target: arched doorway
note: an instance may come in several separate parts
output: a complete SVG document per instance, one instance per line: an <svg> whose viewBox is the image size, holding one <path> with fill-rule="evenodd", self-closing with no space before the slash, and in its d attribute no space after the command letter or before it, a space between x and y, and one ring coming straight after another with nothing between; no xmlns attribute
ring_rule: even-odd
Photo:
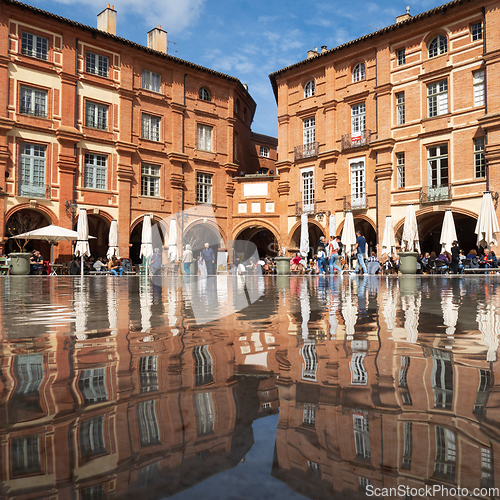
<svg viewBox="0 0 500 500"><path fill-rule="evenodd" d="M370 255L372 251L376 251L377 238L377 234L375 230L373 225L368 218L358 216L354 215L353 218L355 227L355 231L360 231L362 236L364 236L366 240L368 248L367 247L368 255ZM338 230L338 235L341 236L343 230L344 222L342 222Z"/></svg>
<svg viewBox="0 0 500 500"><path fill-rule="evenodd" d="M91 254L94 258L106 256L108 249L110 222L104 216L93 214L88 215L89 234L97 238L95 239L90 239L89 242Z"/></svg>
<svg viewBox="0 0 500 500"><path fill-rule="evenodd" d="M133 264L139 264L142 260L140 256L140 252L142 235L142 231L143 219L141 219L132 229L130 236L130 259ZM161 248L165 243L168 237L165 227L157 220L152 219L153 246L154 248L158 247Z"/></svg>
<svg viewBox="0 0 500 500"><path fill-rule="evenodd" d="M418 215L417 211L417 222L419 234L421 251L422 253L435 251L438 255L441 250L440 240L445 210L435 212L433 211ZM467 254L472 249L476 249L477 236L474 231L478 220L471 215L453 211L453 217L457 234L457 238L461 249ZM404 225L404 219L396 230L396 241L400 243Z"/></svg>
<svg viewBox="0 0 500 500"><path fill-rule="evenodd" d="M225 246L223 237L219 228L209 222L195 221L186 228L183 240L183 245L190 244L195 258L196 260L198 258L206 243L208 243L217 259L217 253L219 248L224 248ZM182 250L179 251L180 255L182 254Z"/></svg>
<svg viewBox="0 0 500 500"><path fill-rule="evenodd" d="M250 242L256 246L259 256L259 257L263 257L267 255L273 257L277 256L279 253L278 241L274 233L269 229L265 227L256 225L256 226L247 227L238 234L235 240L235 250L237 249L239 241ZM249 258L250 256L245 255L245 258Z"/></svg>
<svg viewBox="0 0 500 500"><path fill-rule="evenodd" d="M6 221L5 230L5 235L8 239L5 246L5 253L19 252L26 240L18 240L10 238L12 236L44 227L53 224L48 215L35 209L21 209L12 214ZM30 253L34 249L39 250L45 260L48 260L50 256L50 243L40 240L29 240L23 250Z"/></svg>
<svg viewBox="0 0 500 500"><path fill-rule="evenodd" d="M308 259L312 259L314 255L317 251L317 245L321 236L326 236L321 227L310 221L308 224L309 246ZM289 251L293 253L299 252L300 246L301 225L299 222L292 231L292 236L290 240Z"/></svg>

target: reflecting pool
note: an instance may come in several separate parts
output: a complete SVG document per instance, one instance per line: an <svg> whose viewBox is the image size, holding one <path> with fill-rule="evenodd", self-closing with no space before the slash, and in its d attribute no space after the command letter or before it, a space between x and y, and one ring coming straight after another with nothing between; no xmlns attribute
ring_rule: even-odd
<svg viewBox="0 0 500 500"><path fill-rule="evenodd" d="M485 498L500 497L500 409L498 349L500 329L500 279L496 276L356 277L165 277L151 282L139 277L0 277L1 382L0 386L1 498L94 500L112 498L248 499L261 498L365 498L375 492L391 498Z"/></svg>

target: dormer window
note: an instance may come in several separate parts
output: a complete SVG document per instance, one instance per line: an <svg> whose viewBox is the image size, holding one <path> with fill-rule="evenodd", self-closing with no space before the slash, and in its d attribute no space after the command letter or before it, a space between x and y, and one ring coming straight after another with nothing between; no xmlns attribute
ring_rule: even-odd
<svg viewBox="0 0 500 500"><path fill-rule="evenodd" d="M313 96L315 93L315 84L314 80L311 80L307 82L304 87L304 98L307 98Z"/></svg>
<svg viewBox="0 0 500 500"><path fill-rule="evenodd" d="M199 90L199 97L201 100L210 101L211 101L211 97L210 93L205 87L201 87Z"/></svg>
<svg viewBox="0 0 500 500"><path fill-rule="evenodd" d="M435 57L443 54L447 53L447 39L445 35L441 35L434 38L429 45L429 58Z"/></svg>
<svg viewBox="0 0 500 500"><path fill-rule="evenodd" d="M357 82L365 79L365 65L364 63L360 63L355 66L355 67L352 74L352 78L353 82Z"/></svg>

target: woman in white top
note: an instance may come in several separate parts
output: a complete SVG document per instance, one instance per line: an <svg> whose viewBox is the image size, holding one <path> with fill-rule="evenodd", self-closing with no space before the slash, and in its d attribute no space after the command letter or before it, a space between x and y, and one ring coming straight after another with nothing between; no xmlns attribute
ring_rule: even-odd
<svg viewBox="0 0 500 500"><path fill-rule="evenodd" d="M343 270L338 266L337 261L339 257L339 246L336 240L332 235L330 238L329 247L329 251L330 263L329 261L330 267L330 272L333 276L333 270L334 268L340 273L338 274L343 274Z"/></svg>

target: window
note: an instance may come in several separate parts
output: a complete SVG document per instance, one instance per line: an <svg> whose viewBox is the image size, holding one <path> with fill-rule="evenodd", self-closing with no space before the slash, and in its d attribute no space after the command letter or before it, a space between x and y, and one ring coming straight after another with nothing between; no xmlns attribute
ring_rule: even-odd
<svg viewBox="0 0 500 500"><path fill-rule="evenodd" d="M470 28L472 41L474 41L479 40L483 38L482 27L482 22L480 22L472 24Z"/></svg>
<svg viewBox="0 0 500 500"><path fill-rule="evenodd" d="M260 146L260 156L264 157L269 158L269 148L264 146Z"/></svg>
<svg viewBox="0 0 500 500"><path fill-rule="evenodd" d="M351 381L351 385L367 385L367 372L364 366L364 358L366 354L365 352L353 352L352 357L350 361Z"/></svg>
<svg viewBox="0 0 500 500"><path fill-rule="evenodd" d="M365 208L366 203L365 188L365 164L364 159L360 161L356 161L350 162L350 169L351 191L351 208Z"/></svg>
<svg viewBox="0 0 500 500"><path fill-rule="evenodd" d="M475 174L475 178L482 178L486 177L485 154L485 140L483 136L479 138L474 139L474 154Z"/></svg>
<svg viewBox="0 0 500 500"><path fill-rule="evenodd" d="M213 143L212 139L213 133L213 127L205 125L197 124L197 148L201 150L209 151L213 151Z"/></svg>
<svg viewBox="0 0 500 500"><path fill-rule="evenodd" d="M24 395L37 394L44 378L43 354L29 354L16 356L14 362L14 373L17 381L15 394L20 396Z"/></svg>
<svg viewBox="0 0 500 500"><path fill-rule="evenodd" d="M314 144L315 140L315 119L313 116L312 118L308 118L303 120L303 144L306 145Z"/></svg>
<svg viewBox="0 0 500 500"><path fill-rule="evenodd" d="M148 90L160 93L161 89L161 75L148 70L143 70L142 75L142 88Z"/></svg>
<svg viewBox="0 0 500 500"><path fill-rule="evenodd" d="M107 166L107 156L85 153L84 187L86 188L106 190Z"/></svg>
<svg viewBox="0 0 500 500"><path fill-rule="evenodd" d="M21 92L21 99L19 111L20 113L38 117L46 118L47 114L47 93L46 91L24 86L21 86L20 90Z"/></svg>
<svg viewBox="0 0 500 500"><path fill-rule="evenodd" d="M490 388L491 380L491 374L490 370L479 369L479 385L473 411L476 413L482 413L486 404Z"/></svg>
<svg viewBox="0 0 500 500"><path fill-rule="evenodd" d="M211 392L207 392L203 393L196 393L194 396L194 403L197 422L197 435L200 437L214 432L214 406Z"/></svg>
<svg viewBox="0 0 500 500"><path fill-rule="evenodd" d="M485 73L483 69L473 72L473 78L474 100L474 107L485 105Z"/></svg>
<svg viewBox="0 0 500 500"><path fill-rule="evenodd" d="M198 386L204 385L213 382L213 362L212 357L208 350L208 345L203 345L194 347L193 354L195 362L195 385Z"/></svg>
<svg viewBox="0 0 500 500"><path fill-rule="evenodd" d="M13 476L32 475L41 472L40 447L40 438L38 434L33 436L30 436L13 439L11 446L11 468Z"/></svg>
<svg viewBox="0 0 500 500"><path fill-rule="evenodd" d="M307 98L313 96L315 93L315 84L314 80L309 80L304 87L304 98Z"/></svg>
<svg viewBox="0 0 500 500"><path fill-rule="evenodd" d="M446 80L428 85L427 89L428 101L428 117L433 117L443 115L448 113L448 88L447 81Z"/></svg>
<svg viewBox="0 0 500 500"><path fill-rule="evenodd" d="M365 103L360 103L362 104L355 105L351 107L351 130L352 134L358 135L365 130Z"/></svg>
<svg viewBox="0 0 500 500"><path fill-rule="evenodd" d="M435 408L451 409L453 397L453 368L450 360L436 357L433 357L433 368L431 376L431 381L434 394L434 402Z"/></svg>
<svg viewBox="0 0 500 500"><path fill-rule="evenodd" d="M316 355L315 345L311 343L305 343L302 349L302 356L304 361L303 365L303 369L302 378L305 380L316 381L316 373L318 362L317 353Z"/></svg>
<svg viewBox="0 0 500 500"><path fill-rule="evenodd" d="M448 146L446 145L437 146L428 148L428 169L429 183L430 187L448 186Z"/></svg>
<svg viewBox="0 0 500 500"><path fill-rule="evenodd" d="M410 471L411 467L413 442L412 435L412 422L404 422L403 445L403 459L402 468Z"/></svg>
<svg viewBox="0 0 500 500"><path fill-rule="evenodd" d="M315 404L309 403L304 403L303 408L303 420L302 424L308 426L315 426L316 407Z"/></svg>
<svg viewBox="0 0 500 500"><path fill-rule="evenodd" d="M142 164L141 169L141 196L147 196L156 197L160 196L160 166L153 165L147 164Z"/></svg>
<svg viewBox="0 0 500 500"><path fill-rule="evenodd" d="M153 484L156 482L158 476L159 462L155 462L155 463L141 467L138 471L138 476L136 486L138 488L143 488Z"/></svg>
<svg viewBox="0 0 500 500"><path fill-rule="evenodd" d="M142 138L153 141L160 141L160 121L161 121L160 117L154 116L147 114L142 113Z"/></svg>
<svg viewBox="0 0 500 500"><path fill-rule="evenodd" d="M436 450L434 471L436 475L451 479L455 479L456 449L456 444L455 433L449 429L438 426L436 426Z"/></svg>
<svg viewBox="0 0 500 500"><path fill-rule="evenodd" d="M139 402L137 406L137 415L141 447L149 446L160 443L160 439L155 407L155 400L151 400L147 401Z"/></svg>
<svg viewBox="0 0 500 500"><path fill-rule="evenodd" d="M199 98L206 101L211 101L211 97L210 93L205 87L201 87L199 90Z"/></svg>
<svg viewBox="0 0 500 500"><path fill-rule="evenodd" d="M301 172L302 203L302 208L304 213L314 212L315 191L314 180L314 170L308 169Z"/></svg>
<svg viewBox="0 0 500 500"><path fill-rule="evenodd" d="M86 126L92 128L103 130L108 130L108 108L107 106L87 101L86 104Z"/></svg>
<svg viewBox="0 0 500 500"><path fill-rule="evenodd" d="M100 415L100 416L85 420L80 425L80 452L82 460L106 453L104 437L104 415Z"/></svg>
<svg viewBox="0 0 500 500"><path fill-rule="evenodd" d="M20 143L20 154L19 165L20 169L19 186L19 196L25 196L45 198L45 172L46 150L46 146L24 143Z"/></svg>
<svg viewBox="0 0 500 500"><path fill-rule="evenodd" d="M21 53L28 56L43 60L48 60L48 53L49 43L48 38L42 37L30 33L24 32L22 34L21 49Z"/></svg>
<svg viewBox="0 0 500 500"><path fill-rule="evenodd" d="M109 57L99 55L91 52L87 52L86 57L86 71L92 74L105 77L108 77L109 73Z"/></svg>
<svg viewBox="0 0 500 500"><path fill-rule="evenodd" d="M355 67L352 73L352 80L353 82L357 82L365 79L365 65L364 63L360 63L355 66Z"/></svg>
<svg viewBox="0 0 500 500"><path fill-rule="evenodd" d="M489 488L493 487L494 472L493 467L493 454L491 449L487 448L481 448L481 477L480 484L481 488Z"/></svg>
<svg viewBox="0 0 500 500"><path fill-rule="evenodd" d="M150 356L145 356L140 358L139 365L139 373L140 379L141 393L152 392L158 391L158 382L157 355L152 355Z"/></svg>
<svg viewBox="0 0 500 500"><path fill-rule="evenodd" d="M396 154L397 162L397 188L404 188L405 186L405 154L406 153L402 152Z"/></svg>
<svg viewBox="0 0 500 500"><path fill-rule="evenodd" d="M197 196L196 201L199 203L212 203L212 184L213 176L210 174L201 173L197 172Z"/></svg>
<svg viewBox="0 0 500 500"><path fill-rule="evenodd" d="M398 50L396 55L397 57L397 64L398 66L403 65L407 62L406 61L405 48Z"/></svg>
<svg viewBox="0 0 500 500"><path fill-rule="evenodd" d="M445 54L447 51L447 39L445 35L441 35L434 38L429 45L429 58L435 57L439 55Z"/></svg>
<svg viewBox="0 0 500 500"><path fill-rule="evenodd" d="M396 93L397 118L397 125L401 125L405 124L405 96L404 92Z"/></svg>
<svg viewBox="0 0 500 500"><path fill-rule="evenodd" d="M85 404L94 403L102 401L107 401L107 391L105 381L105 368L93 368L95 369L82 370L78 384L79 389L84 399Z"/></svg>
<svg viewBox="0 0 500 500"><path fill-rule="evenodd" d="M80 500L104 500L105 496L104 489L104 484L99 484L80 490Z"/></svg>
<svg viewBox="0 0 500 500"><path fill-rule="evenodd" d="M371 456L370 440L369 431L369 424L368 417L365 415L357 413L353 413L353 421L354 435L356 454L356 458L364 460L370 460Z"/></svg>

